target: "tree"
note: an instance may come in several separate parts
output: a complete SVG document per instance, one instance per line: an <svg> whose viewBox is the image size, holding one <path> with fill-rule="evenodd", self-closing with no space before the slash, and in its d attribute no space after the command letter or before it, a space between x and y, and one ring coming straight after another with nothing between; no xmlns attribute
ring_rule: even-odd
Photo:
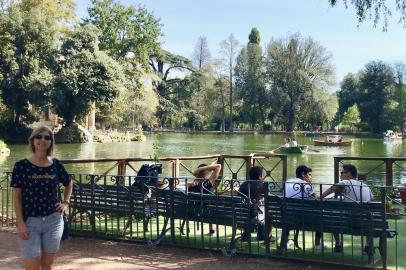
<svg viewBox="0 0 406 270"><path fill-rule="evenodd" d="M350 127L351 131L353 131L353 127L360 123L361 121L360 117L360 113L357 105L355 104L350 107L347 110L344 114L341 122L343 125L347 125Z"/></svg>
<svg viewBox="0 0 406 270"><path fill-rule="evenodd" d="M55 66L56 39L58 32L54 19L41 9L41 6L35 6L25 11L20 5L10 5L5 13L0 13L0 83L1 95L5 104L9 110L15 128L23 123L28 124L35 119L34 115L35 111L29 109L31 105L35 105L38 109L47 104L53 78L53 70Z"/></svg>
<svg viewBox="0 0 406 270"><path fill-rule="evenodd" d="M228 72L229 90L229 111L230 109L229 118L229 131L232 132L233 130L233 105L234 101L233 98L234 70L234 63L238 48L238 41L235 39L233 34L230 34L228 38L220 43L220 54L222 55L222 59L223 65L227 68Z"/></svg>
<svg viewBox="0 0 406 270"><path fill-rule="evenodd" d="M161 25L158 18L157 19L144 8L132 6L126 7L113 0L91 0L91 7L88 9L89 17L83 21L89 23L95 26L101 31L100 39L100 50L106 50L111 57L117 60L132 59L135 66L139 64L146 70L149 66L149 57L151 53L156 53L159 49L158 38L161 34Z"/></svg>
<svg viewBox="0 0 406 270"><path fill-rule="evenodd" d="M125 84L121 67L117 62L103 52L99 50L96 30L89 26L84 27L77 27L72 34L65 39L62 45L61 52L62 59L60 60L58 72L54 84L54 90L51 97L54 108L56 113L64 118L67 126L71 125L77 117L83 117L89 112L92 102L111 102L123 88Z"/></svg>
<svg viewBox="0 0 406 270"><path fill-rule="evenodd" d="M267 51L266 67L267 73L267 81L271 88L271 106L275 112L275 115L282 115L286 124L287 131L293 131L295 127L299 112L307 109L309 101L314 101L314 96L315 90L324 91L332 82L333 67L330 62L330 55L325 49L310 38L302 39L298 33L285 39L276 40L269 43Z"/></svg>
<svg viewBox="0 0 406 270"><path fill-rule="evenodd" d="M211 54L208 45L207 38L204 36L200 36L198 39L197 43L196 43L193 55L193 61L195 65L198 69L199 71L210 66L212 60L211 59Z"/></svg>
<svg viewBox="0 0 406 270"><path fill-rule="evenodd" d="M401 132L405 133L406 123L406 65L402 63L396 63L394 67L395 73L395 85L393 99L396 103L395 115L395 120Z"/></svg>
<svg viewBox="0 0 406 270"><path fill-rule="evenodd" d="M190 91L184 88L189 82L190 78L188 74L195 71L190 60L186 58L161 49L159 52L150 56L150 65L155 76L152 80L153 88L157 92L159 101L159 107L157 111L157 116L162 127L172 122L172 117L176 118L176 123L182 122L179 112L179 106L183 107L182 100L190 98ZM178 74L173 76L173 73Z"/></svg>
<svg viewBox="0 0 406 270"><path fill-rule="evenodd" d="M361 102L360 98L359 81L359 77L356 75L349 73L344 78L341 84L340 90L337 92L339 107L337 114L337 118L339 122L340 122L344 114L347 110L350 107L357 103Z"/></svg>
<svg viewBox="0 0 406 270"><path fill-rule="evenodd" d="M246 47L242 49L237 59L237 63L235 68L236 88L239 97L242 102L241 114L243 119L248 120L252 129L254 129L259 119L262 129L263 129L265 125L266 112L265 105L267 103L267 99L264 76L262 50L258 43L260 40L258 29L253 28L249 36L249 42Z"/></svg>
<svg viewBox="0 0 406 270"><path fill-rule="evenodd" d="M373 132L378 133L384 130L385 128L383 124L386 117L385 107L389 104L390 93L394 84L394 71L390 66L380 61L373 61L368 63L360 73L360 99L359 108L361 112L361 115L365 115L367 119L366 119Z"/></svg>
<svg viewBox="0 0 406 270"><path fill-rule="evenodd" d="M28 12L33 8L37 8L41 10L45 13L46 17L50 18L56 25L55 25L60 33L66 33L68 30L68 25L72 23L76 20L75 10L76 6L75 2L72 0L21 0L21 3L19 5L23 11Z"/></svg>
<svg viewBox="0 0 406 270"><path fill-rule="evenodd" d="M374 26L376 26L383 16L384 25L383 26L383 30L386 30L388 25L388 18L391 17L394 12L391 9L386 0L367 0L359 1L353 0L349 1L345 0L329 0L330 4L334 7L339 3L337 2L343 2L346 8L350 5L354 6L357 18L359 23L363 22L367 18L372 18L374 22ZM395 8L398 13L399 11L399 22L403 24L404 27L406 27L406 0L396 0L395 4Z"/></svg>

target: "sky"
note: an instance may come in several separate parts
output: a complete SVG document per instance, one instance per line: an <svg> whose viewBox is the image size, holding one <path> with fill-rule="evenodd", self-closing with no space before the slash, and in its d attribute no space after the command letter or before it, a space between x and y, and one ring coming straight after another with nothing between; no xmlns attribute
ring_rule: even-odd
<svg viewBox="0 0 406 270"><path fill-rule="evenodd" d="M383 21L375 28L371 20L358 24L353 8L345 9L342 3L332 9L327 0L138 0L120 0L120 4L127 5L143 6L155 16L161 19L163 36L159 39L163 48L173 53L191 58L199 36L206 36L213 59L219 56L220 42L225 39L232 33L242 46L248 42L248 36L253 26L259 30L261 38L261 44L263 48L273 39L285 38L294 33L300 33L302 37L311 37L332 55L331 63L335 66L336 90L345 74L358 72L370 61L379 60L392 64L399 62L406 63L406 30L397 21L396 13L389 23L388 31L382 32ZM87 8L90 4L90 0L75 0L77 5L76 13L79 18L87 17Z"/></svg>

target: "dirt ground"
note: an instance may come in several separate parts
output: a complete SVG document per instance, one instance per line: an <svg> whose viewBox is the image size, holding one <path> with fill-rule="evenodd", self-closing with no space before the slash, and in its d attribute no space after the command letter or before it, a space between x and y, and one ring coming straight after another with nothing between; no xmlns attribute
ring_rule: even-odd
<svg viewBox="0 0 406 270"><path fill-rule="evenodd" d="M57 256L54 269L57 270L77 270L131 270L170 269L211 270L224 269L247 270L252 269L259 270L264 269L268 270L279 269L313 269L318 270L331 269L332 266L310 264L310 263L289 262L289 261L255 257L241 256L227 257L215 252L177 248L163 247L162 246L151 248L139 244L114 242L110 241L71 237L62 243L61 250ZM17 236L14 230L6 229L0 229L0 270L22 269L19 257L19 250L16 238ZM334 265L335 270L339 269Z"/></svg>

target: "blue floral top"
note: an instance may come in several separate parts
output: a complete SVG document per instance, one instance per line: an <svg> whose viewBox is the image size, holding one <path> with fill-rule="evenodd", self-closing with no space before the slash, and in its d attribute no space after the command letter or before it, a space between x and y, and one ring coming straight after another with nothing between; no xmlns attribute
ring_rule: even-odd
<svg viewBox="0 0 406 270"><path fill-rule="evenodd" d="M40 217L47 216L55 212L57 203L59 202L58 189L60 183L66 186L70 183L71 179L60 161L56 159L53 159L53 164L47 167L40 167L33 164L26 158L15 163L12 175L11 187L16 188L21 188L22 194L22 203L23 219L25 220L29 217Z"/></svg>

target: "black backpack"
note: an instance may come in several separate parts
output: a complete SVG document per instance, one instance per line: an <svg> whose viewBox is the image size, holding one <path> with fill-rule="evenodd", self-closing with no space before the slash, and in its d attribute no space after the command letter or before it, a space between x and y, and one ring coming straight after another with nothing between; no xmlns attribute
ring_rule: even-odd
<svg viewBox="0 0 406 270"><path fill-rule="evenodd" d="M159 178L159 174L162 173L162 164L143 164L139 170L132 186L135 187L139 188L141 191L144 186L145 186L145 191L147 191L148 190L148 186L156 186L157 183Z"/></svg>

